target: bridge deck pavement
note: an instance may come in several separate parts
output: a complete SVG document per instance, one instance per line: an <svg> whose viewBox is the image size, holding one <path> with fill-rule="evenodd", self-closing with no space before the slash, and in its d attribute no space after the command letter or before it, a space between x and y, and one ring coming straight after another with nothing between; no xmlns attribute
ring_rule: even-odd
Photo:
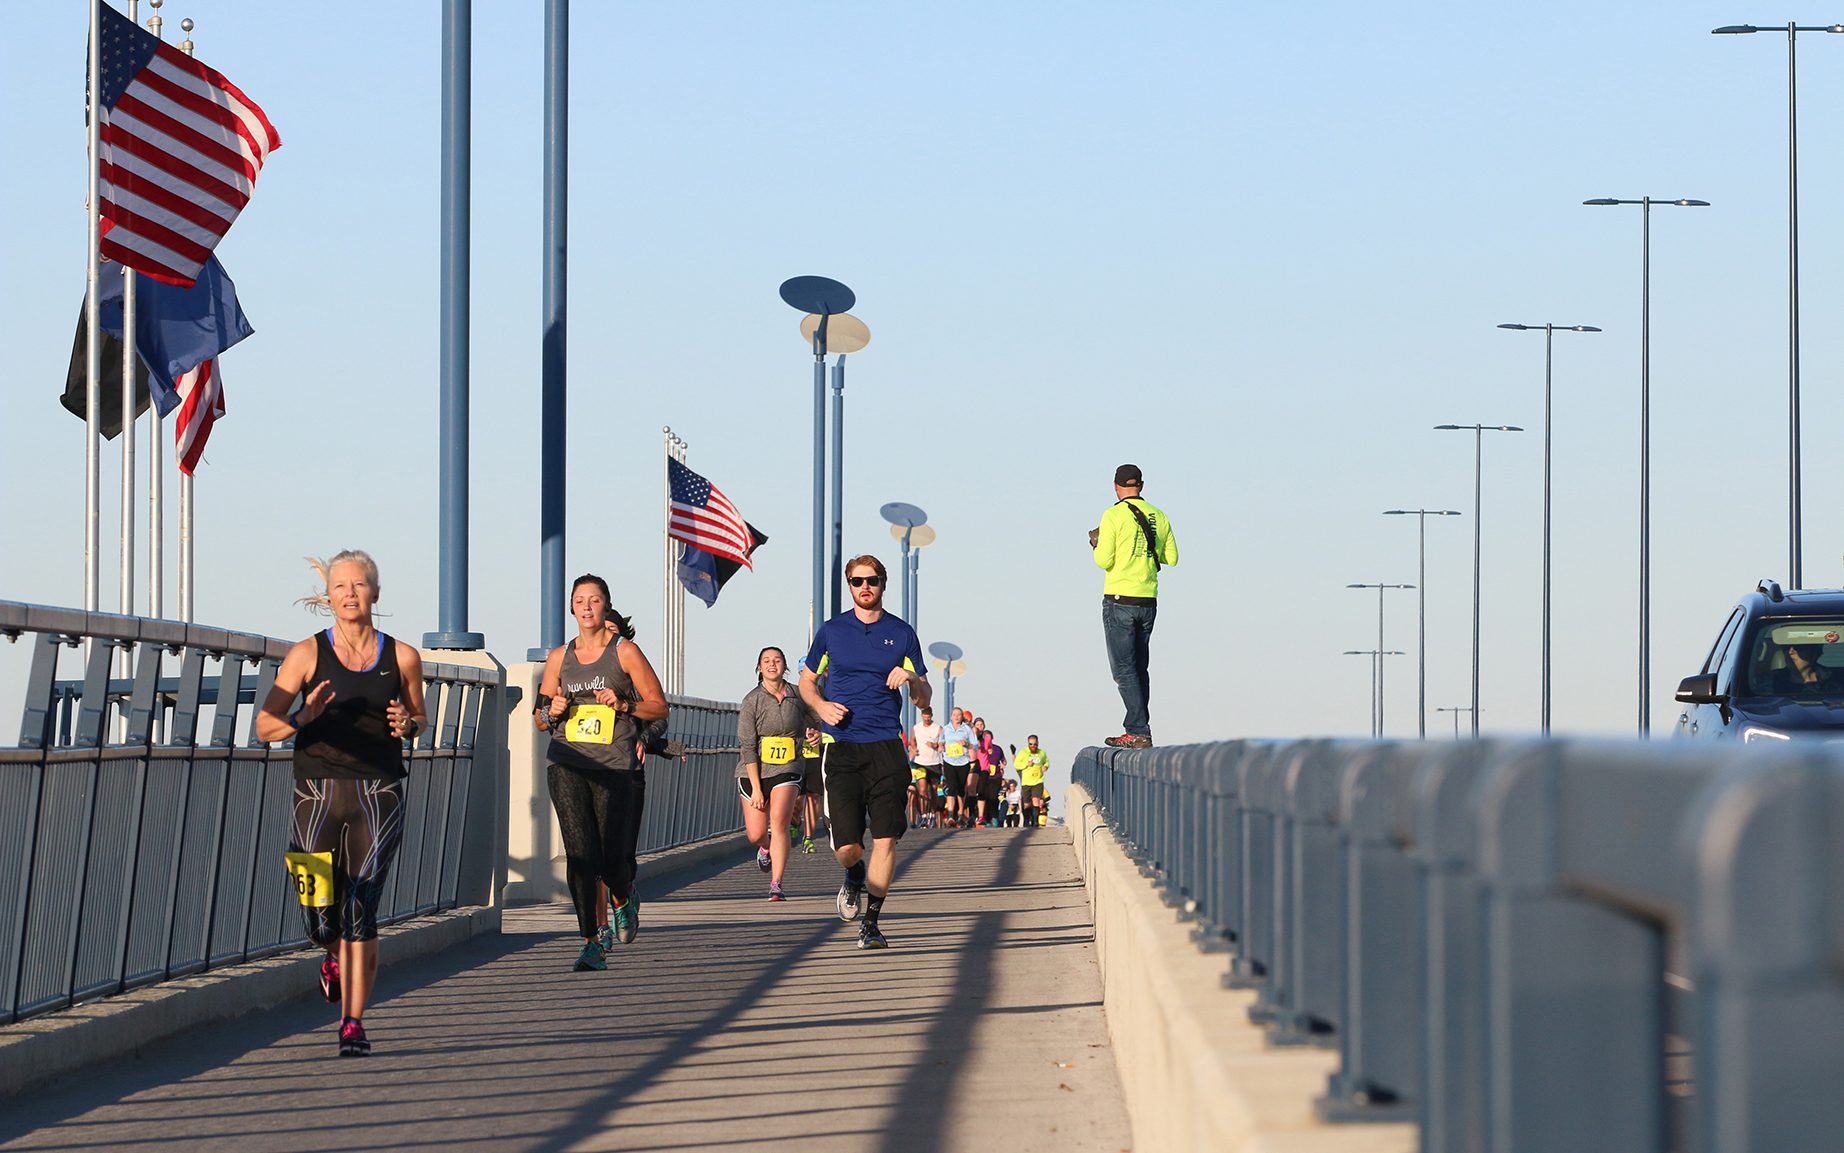
<svg viewBox="0 0 1844 1153"><path fill-rule="evenodd" d="M684 1150L796 1145L804 1151L1125 1150L1132 1144L1102 1010L1089 913L1065 829L913 831L902 842L899 875L882 922L893 948L867 954L832 909L840 871L824 852L792 859L787 903L771 904L753 860L683 875L645 901L640 936L614 953L607 973L569 972L579 946L568 911L558 905L508 911L502 935L476 938L437 956L384 969L367 1023L377 1054L368 1061L337 1058L334 1023L318 996L182 1035L128 1060L0 1106L0 1150L235 1150L435 1149L448 1150Z"/></svg>

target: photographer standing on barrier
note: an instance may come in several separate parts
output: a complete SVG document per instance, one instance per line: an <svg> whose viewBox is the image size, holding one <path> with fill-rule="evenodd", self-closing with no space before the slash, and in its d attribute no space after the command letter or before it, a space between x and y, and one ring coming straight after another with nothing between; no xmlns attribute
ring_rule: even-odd
<svg viewBox="0 0 1844 1153"><path fill-rule="evenodd" d="M1156 616L1159 570L1178 563L1177 545L1166 514L1142 499L1143 476L1137 464L1122 464L1113 475L1116 501L1103 515L1099 526L1088 533L1096 564L1106 572L1102 610L1104 634L1111 671L1125 707L1124 733L1104 741L1111 747L1142 748L1152 746L1149 712L1149 643Z"/></svg>

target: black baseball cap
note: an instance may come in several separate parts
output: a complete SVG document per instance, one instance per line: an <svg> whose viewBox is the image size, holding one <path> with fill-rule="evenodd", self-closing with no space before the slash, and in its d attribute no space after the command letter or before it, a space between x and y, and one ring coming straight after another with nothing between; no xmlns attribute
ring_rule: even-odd
<svg viewBox="0 0 1844 1153"><path fill-rule="evenodd" d="M1130 463L1118 466L1114 475L1114 484L1122 487L1143 485L1143 478L1139 466Z"/></svg>

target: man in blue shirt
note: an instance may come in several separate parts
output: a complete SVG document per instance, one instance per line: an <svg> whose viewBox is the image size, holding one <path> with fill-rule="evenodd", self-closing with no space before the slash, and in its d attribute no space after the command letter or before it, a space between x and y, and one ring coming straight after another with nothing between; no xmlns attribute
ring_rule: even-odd
<svg viewBox="0 0 1844 1153"><path fill-rule="evenodd" d="M836 902L841 920L860 919L859 948L886 947L877 923L894 872L895 848L907 826L904 804L910 777L902 736L900 690L906 688L917 708L929 706L932 697L919 640L910 625L881 608L888 572L877 558L864 554L845 565L854 608L821 624L800 672L801 698L823 723L822 775L833 849L846 874ZM868 871L862 844L867 825L873 839Z"/></svg>

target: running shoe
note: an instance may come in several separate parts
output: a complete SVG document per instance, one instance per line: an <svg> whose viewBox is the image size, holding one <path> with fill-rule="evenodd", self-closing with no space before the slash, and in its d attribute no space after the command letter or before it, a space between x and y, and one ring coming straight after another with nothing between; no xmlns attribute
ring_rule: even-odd
<svg viewBox="0 0 1844 1153"><path fill-rule="evenodd" d="M765 846L764 848L759 848L756 857L756 862L760 870L765 873L771 870L772 862L770 852Z"/></svg>
<svg viewBox="0 0 1844 1153"><path fill-rule="evenodd" d="M1150 736L1142 736L1131 734L1123 734L1119 736L1106 738L1103 743L1110 747L1121 748L1151 748L1153 743Z"/></svg>
<svg viewBox="0 0 1844 1153"><path fill-rule="evenodd" d="M617 943L613 925L605 923L598 928L597 943L605 954L613 949Z"/></svg>
<svg viewBox="0 0 1844 1153"><path fill-rule="evenodd" d="M811 838L805 838L802 843L802 847L801 851L805 854L813 854L816 850Z"/></svg>
<svg viewBox="0 0 1844 1153"><path fill-rule="evenodd" d="M356 1019L347 1018L342 1024L339 1040L339 1055L343 1057L350 1056L371 1056L371 1046L361 1022Z"/></svg>
<svg viewBox="0 0 1844 1153"><path fill-rule="evenodd" d="M602 945L598 941L590 940L585 942L581 951L573 966L574 972L599 971L606 970L607 964Z"/></svg>
<svg viewBox="0 0 1844 1153"><path fill-rule="evenodd" d="M781 883L771 882L769 890L768 900L771 902L782 902L786 899Z"/></svg>
<svg viewBox="0 0 1844 1153"><path fill-rule="evenodd" d="M627 903L612 910L611 921L616 941L621 944L632 943L638 930L638 914L639 900L636 893L631 895Z"/></svg>
<svg viewBox="0 0 1844 1153"><path fill-rule="evenodd" d="M850 922L858 919L860 915L864 890L863 886L855 886L847 882L841 886L836 898L836 907L839 918L843 921Z"/></svg>
<svg viewBox="0 0 1844 1153"><path fill-rule="evenodd" d="M867 920L860 924L858 939L858 946L861 950L882 949L887 947L887 942L875 921Z"/></svg>
<svg viewBox="0 0 1844 1153"><path fill-rule="evenodd" d="M320 965L319 982L323 998L330 1003L338 1003L341 998L340 973L337 959L329 955Z"/></svg>

